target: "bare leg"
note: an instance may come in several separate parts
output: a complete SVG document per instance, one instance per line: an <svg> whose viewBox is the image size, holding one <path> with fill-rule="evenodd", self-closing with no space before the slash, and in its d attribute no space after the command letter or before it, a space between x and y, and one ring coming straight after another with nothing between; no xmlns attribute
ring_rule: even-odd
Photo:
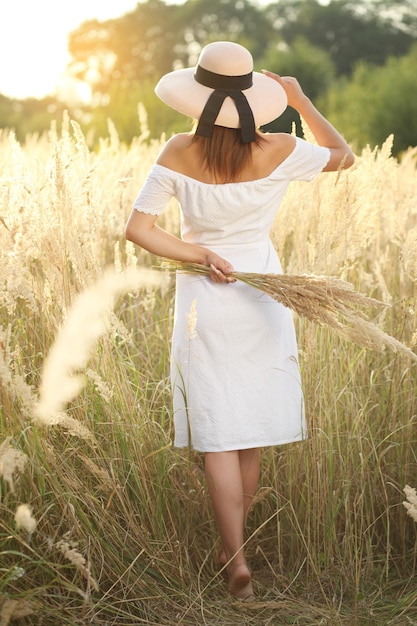
<svg viewBox="0 0 417 626"><path fill-rule="evenodd" d="M258 487L260 466L260 452L259 448L239 450L239 458L242 481L244 500L244 523L246 523L247 516L253 499Z"/></svg>
<svg viewBox="0 0 417 626"><path fill-rule="evenodd" d="M229 576L229 591L238 598L245 599L253 594L250 574L243 549L245 516L253 496L246 495L244 489L250 487L253 491L255 472L252 467L259 467L256 458L260 456L252 451L252 455L247 451L242 455L242 451L232 451L228 452L205 453L205 464L207 484L213 507L214 512L226 559L229 563L227 569Z"/></svg>
<svg viewBox="0 0 417 626"><path fill-rule="evenodd" d="M244 512L243 519L243 531L245 526L249 510L257 490L259 480L260 460L260 448L253 448L238 451L243 493L243 508ZM224 549L223 547L218 559L220 567L224 566L228 560Z"/></svg>

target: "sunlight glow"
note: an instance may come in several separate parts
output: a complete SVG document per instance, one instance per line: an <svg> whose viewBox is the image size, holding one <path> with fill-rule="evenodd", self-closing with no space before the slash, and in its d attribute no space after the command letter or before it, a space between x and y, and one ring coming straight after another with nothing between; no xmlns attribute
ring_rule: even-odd
<svg viewBox="0 0 417 626"><path fill-rule="evenodd" d="M133 10L138 5L138 0L76 0L63 4L54 0L38 0L34 3L29 0L15 0L4 3L0 10L1 33L0 38L0 94L9 97L21 98L32 97L42 98L47 95L63 94L69 91L70 96L77 93L80 86L84 91L84 98L86 94L86 86L76 85L65 76L65 68L70 58L67 49L67 36L70 31L74 30L83 22L89 19L104 20L120 16Z"/></svg>

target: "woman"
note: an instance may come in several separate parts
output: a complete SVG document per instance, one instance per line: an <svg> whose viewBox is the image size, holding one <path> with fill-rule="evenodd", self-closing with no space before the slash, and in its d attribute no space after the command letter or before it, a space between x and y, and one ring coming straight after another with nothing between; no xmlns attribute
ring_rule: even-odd
<svg viewBox="0 0 417 626"><path fill-rule="evenodd" d="M190 446L204 453L206 480L222 544L219 564L226 567L229 593L244 601L253 597L251 577L243 548L245 519L258 484L260 447L302 440L306 435L304 409L293 321L291 311L255 289L234 280L230 275L234 270L264 273L281 273L283 268L268 236L276 213L289 181L311 179L320 173L349 167L355 159L347 143L306 97L295 78L279 76L268 71L254 72L251 54L239 44L215 41L201 51L197 67L174 71L161 78L155 90L158 96L172 108L196 120L194 132L175 135L164 146L133 206L126 228L126 238L156 255L179 261L203 264L211 269L209 277L180 273L177 277L175 313L171 363L176 447ZM312 144L288 134L263 134L257 129L282 114L288 104L297 110L311 129L318 145ZM181 207L181 240L161 228L155 223L171 197L176 197Z"/></svg>

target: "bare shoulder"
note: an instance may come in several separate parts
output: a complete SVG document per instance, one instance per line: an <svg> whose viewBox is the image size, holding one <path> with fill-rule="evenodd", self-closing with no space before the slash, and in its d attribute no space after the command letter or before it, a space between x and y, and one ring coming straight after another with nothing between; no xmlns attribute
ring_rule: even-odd
<svg viewBox="0 0 417 626"><path fill-rule="evenodd" d="M294 136L287 133L272 133L263 135L268 149L272 152L276 153L284 158L290 154L295 147L296 143L296 139Z"/></svg>
<svg viewBox="0 0 417 626"><path fill-rule="evenodd" d="M189 133L181 133L175 135L168 140L161 151L157 159L157 163L167 167L171 167L173 163L176 163L185 149L189 147L191 143L192 137Z"/></svg>
<svg viewBox="0 0 417 626"><path fill-rule="evenodd" d="M267 133L262 135L263 139L257 151L257 160L261 167L268 173L277 167L291 154L294 149L296 144L296 140L294 136L287 133Z"/></svg>

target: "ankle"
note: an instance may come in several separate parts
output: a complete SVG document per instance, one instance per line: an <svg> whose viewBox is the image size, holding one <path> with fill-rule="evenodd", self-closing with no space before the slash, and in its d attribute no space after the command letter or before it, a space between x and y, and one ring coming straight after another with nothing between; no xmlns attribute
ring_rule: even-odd
<svg viewBox="0 0 417 626"><path fill-rule="evenodd" d="M228 552L229 551L224 552L226 553L228 561L236 563L246 563L246 558L243 549L238 550L240 551Z"/></svg>

